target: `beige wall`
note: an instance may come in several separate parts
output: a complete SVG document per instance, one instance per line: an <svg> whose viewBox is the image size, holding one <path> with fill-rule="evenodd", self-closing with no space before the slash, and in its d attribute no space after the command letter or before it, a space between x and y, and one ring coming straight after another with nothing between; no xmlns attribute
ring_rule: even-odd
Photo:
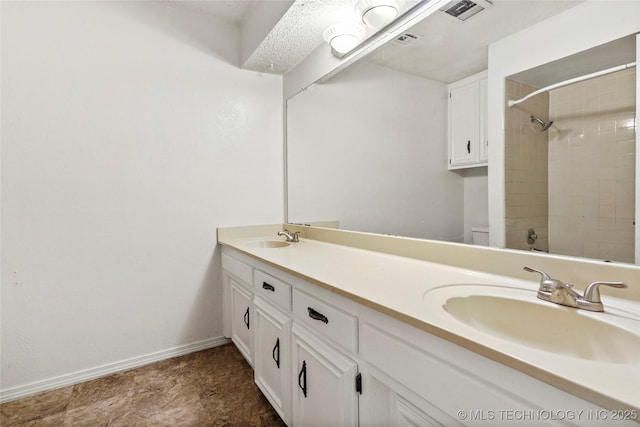
<svg viewBox="0 0 640 427"><path fill-rule="evenodd" d="M549 133L549 243L553 253L627 262L634 262L634 249L635 113L635 69L630 69L555 90L550 93L550 115L555 122Z"/></svg>
<svg viewBox="0 0 640 427"><path fill-rule="evenodd" d="M531 123L531 114L547 121L549 112L549 95L544 93L506 110L505 121L505 187L506 247L516 249L529 249L533 247L540 250L548 250L548 220L547 161L548 155L547 132L542 132L539 123ZM532 92L537 88L511 80L506 80L505 99L519 99ZM538 238L533 246L527 243L528 228L534 228Z"/></svg>

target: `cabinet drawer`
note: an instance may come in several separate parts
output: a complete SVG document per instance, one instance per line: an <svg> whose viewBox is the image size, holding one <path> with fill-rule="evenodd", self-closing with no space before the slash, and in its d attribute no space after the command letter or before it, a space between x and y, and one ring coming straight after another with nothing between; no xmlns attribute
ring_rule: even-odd
<svg viewBox="0 0 640 427"><path fill-rule="evenodd" d="M291 285L288 284L274 277L259 270L255 270L254 279L254 285L255 293L289 311L291 310Z"/></svg>
<svg viewBox="0 0 640 427"><path fill-rule="evenodd" d="M223 253L221 259L222 268L226 271L234 275L239 279L243 281L249 286L253 281L253 268L250 266L228 255Z"/></svg>
<svg viewBox="0 0 640 427"><path fill-rule="evenodd" d="M302 322L306 326L313 330L325 335L332 341L338 344L353 353L357 353L357 318L327 303L295 289L293 291L293 309L294 313Z"/></svg>

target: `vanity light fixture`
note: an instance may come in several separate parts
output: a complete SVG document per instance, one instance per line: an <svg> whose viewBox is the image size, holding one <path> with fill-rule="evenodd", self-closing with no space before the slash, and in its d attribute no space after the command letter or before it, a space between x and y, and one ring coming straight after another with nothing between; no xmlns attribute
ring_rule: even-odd
<svg viewBox="0 0 640 427"><path fill-rule="evenodd" d="M354 7L353 12L353 16L349 19L333 24L324 31L323 38L331 47L334 55L341 57L355 48L362 42L365 37L368 27L370 33L374 33L394 21L400 14L404 6L405 0L359 0Z"/></svg>
<svg viewBox="0 0 640 427"><path fill-rule="evenodd" d="M404 0L360 0L355 7L355 11L357 16L361 17L363 23L369 27L375 29L380 28L389 23L398 16L404 4Z"/></svg>
<svg viewBox="0 0 640 427"><path fill-rule="evenodd" d="M330 45L332 49L341 54L347 53L358 45L362 40L366 32L364 26L355 22L339 22L329 27L324 31L323 36L324 40Z"/></svg>
<svg viewBox="0 0 640 427"><path fill-rule="evenodd" d="M346 20L339 22L324 30L324 40L332 46L331 53L342 60L347 55L353 55L354 59L374 49L389 39L397 36L414 23L434 13L444 4L448 4L452 0L412 0L409 7L405 5L406 0L358 0L353 9L353 15ZM478 2L488 2L488 0L474 0Z"/></svg>

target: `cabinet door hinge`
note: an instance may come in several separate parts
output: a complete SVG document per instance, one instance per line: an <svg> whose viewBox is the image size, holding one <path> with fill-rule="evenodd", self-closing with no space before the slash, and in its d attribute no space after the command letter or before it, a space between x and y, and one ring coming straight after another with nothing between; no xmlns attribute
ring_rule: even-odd
<svg viewBox="0 0 640 427"><path fill-rule="evenodd" d="M358 373L355 378L356 391L357 393L362 394L362 377L361 373Z"/></svg>

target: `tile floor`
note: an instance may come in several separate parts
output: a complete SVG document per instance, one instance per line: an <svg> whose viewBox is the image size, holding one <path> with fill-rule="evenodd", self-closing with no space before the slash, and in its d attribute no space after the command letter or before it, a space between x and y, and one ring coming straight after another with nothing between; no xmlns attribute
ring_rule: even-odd
<svg viewBox="0 0 640 427"><path fill-rule="evenodd" d="M0 405L0 427L24 426L234 426L285 426L253 381L253 371L232 343L222 346L159 362L139 368L13 401Z"/></svg>

